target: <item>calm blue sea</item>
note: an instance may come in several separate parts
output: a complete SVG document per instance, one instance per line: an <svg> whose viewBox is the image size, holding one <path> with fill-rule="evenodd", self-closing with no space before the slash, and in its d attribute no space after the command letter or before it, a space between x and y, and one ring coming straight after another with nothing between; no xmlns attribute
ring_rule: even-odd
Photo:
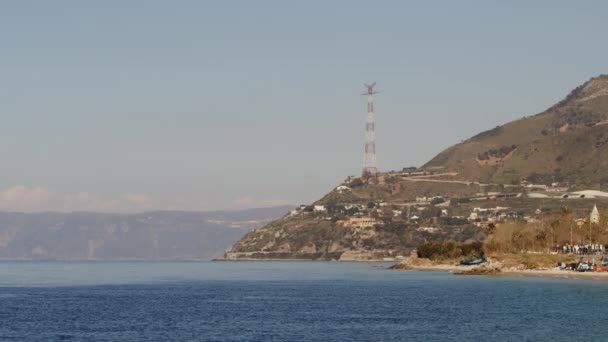
<svg viewBox="0 0 608 342"><path fill-rule="evenodd" d="M457 276L439 272L395 271L371 267L369 263L305 262L0 262L0 341L469 341L608 341L608 282L599 281L537 278Z"/></svg>

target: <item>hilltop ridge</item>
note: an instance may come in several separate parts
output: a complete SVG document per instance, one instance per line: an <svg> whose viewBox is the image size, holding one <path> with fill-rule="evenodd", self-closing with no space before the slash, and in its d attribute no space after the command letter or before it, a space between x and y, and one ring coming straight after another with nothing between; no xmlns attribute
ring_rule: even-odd
<svg viewBox="0 0 608 342"><path fill-rule="evenodd" d="M480 133L467 140L446 149L422 166L423 169L440 168L446 171L457 172L459 179L488 183L517 184L523 179L542 180L545 184L556 182L566 183L578 189L608 185L608 177L597 171L608 167L608 125L608 74L593 78L573 90L561 101L543 112L516 120Z"/></svg>

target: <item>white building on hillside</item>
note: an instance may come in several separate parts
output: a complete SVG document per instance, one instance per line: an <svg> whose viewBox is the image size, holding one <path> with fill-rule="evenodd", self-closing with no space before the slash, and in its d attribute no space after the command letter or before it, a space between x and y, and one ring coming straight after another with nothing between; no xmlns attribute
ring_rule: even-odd
<svg viewBox="0 0 608 342"><path fill-rule="evenodd" d="M336 191L340 193L342 193L346 191L350 191L351 189L350 187L343 185L339 185L341 186L336 187Z"/></svg>
<svg viewBox="0 0 608 342"><path fill-rule="evenodd" d="M594 205L594 207L590 215L590 223L593 224L599 224L600 220L600 217L599 212L596 205Z"/></svg>
<svg viewBox="0 0 608 342"><path fill-rule="evenodd" d="M370 228L375 226L376 225L381 223L381 222L372 217L351 217L349 218L338 222L339 225L348 227L365 228Z"/></svg>

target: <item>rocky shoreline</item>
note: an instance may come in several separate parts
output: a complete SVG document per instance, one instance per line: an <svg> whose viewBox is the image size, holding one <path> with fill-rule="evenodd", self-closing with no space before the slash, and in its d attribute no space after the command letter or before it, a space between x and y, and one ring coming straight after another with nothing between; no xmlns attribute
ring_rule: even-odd
<svg viewBox="0 0 608 342"><path fill-rule="evenodd" d="M551 278L580 279L608 280L608 272L580 272L569 270L563 270L558 268L534 269L526 269L514 267L502 267L500 262L491 260L487 264L476 266L468 266L452 264L434 264L427 260L415 258L405 260L388 268L395 270L434 271L440 271L449 272L458 275L477 275L494 276L547 277Z"/></svg>

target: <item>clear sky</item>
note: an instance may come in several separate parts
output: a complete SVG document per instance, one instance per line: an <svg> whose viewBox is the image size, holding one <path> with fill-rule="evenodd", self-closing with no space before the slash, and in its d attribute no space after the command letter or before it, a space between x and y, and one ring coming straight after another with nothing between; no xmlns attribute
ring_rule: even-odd
<svg viewBox="0 0 608 342"><path fill-rule="evenodd" d="M362 83L377 81L376 118L378 160L381 171L422 164L444 148L511 119L543 111L589 77L608 72L608 2L602 1L201 1L37 1L17 0L0 2L0 210L72 210L133 211L152 209L209 210L306 203L317 199L350 174L359 174L362 162L366 102Z"/></svg>

